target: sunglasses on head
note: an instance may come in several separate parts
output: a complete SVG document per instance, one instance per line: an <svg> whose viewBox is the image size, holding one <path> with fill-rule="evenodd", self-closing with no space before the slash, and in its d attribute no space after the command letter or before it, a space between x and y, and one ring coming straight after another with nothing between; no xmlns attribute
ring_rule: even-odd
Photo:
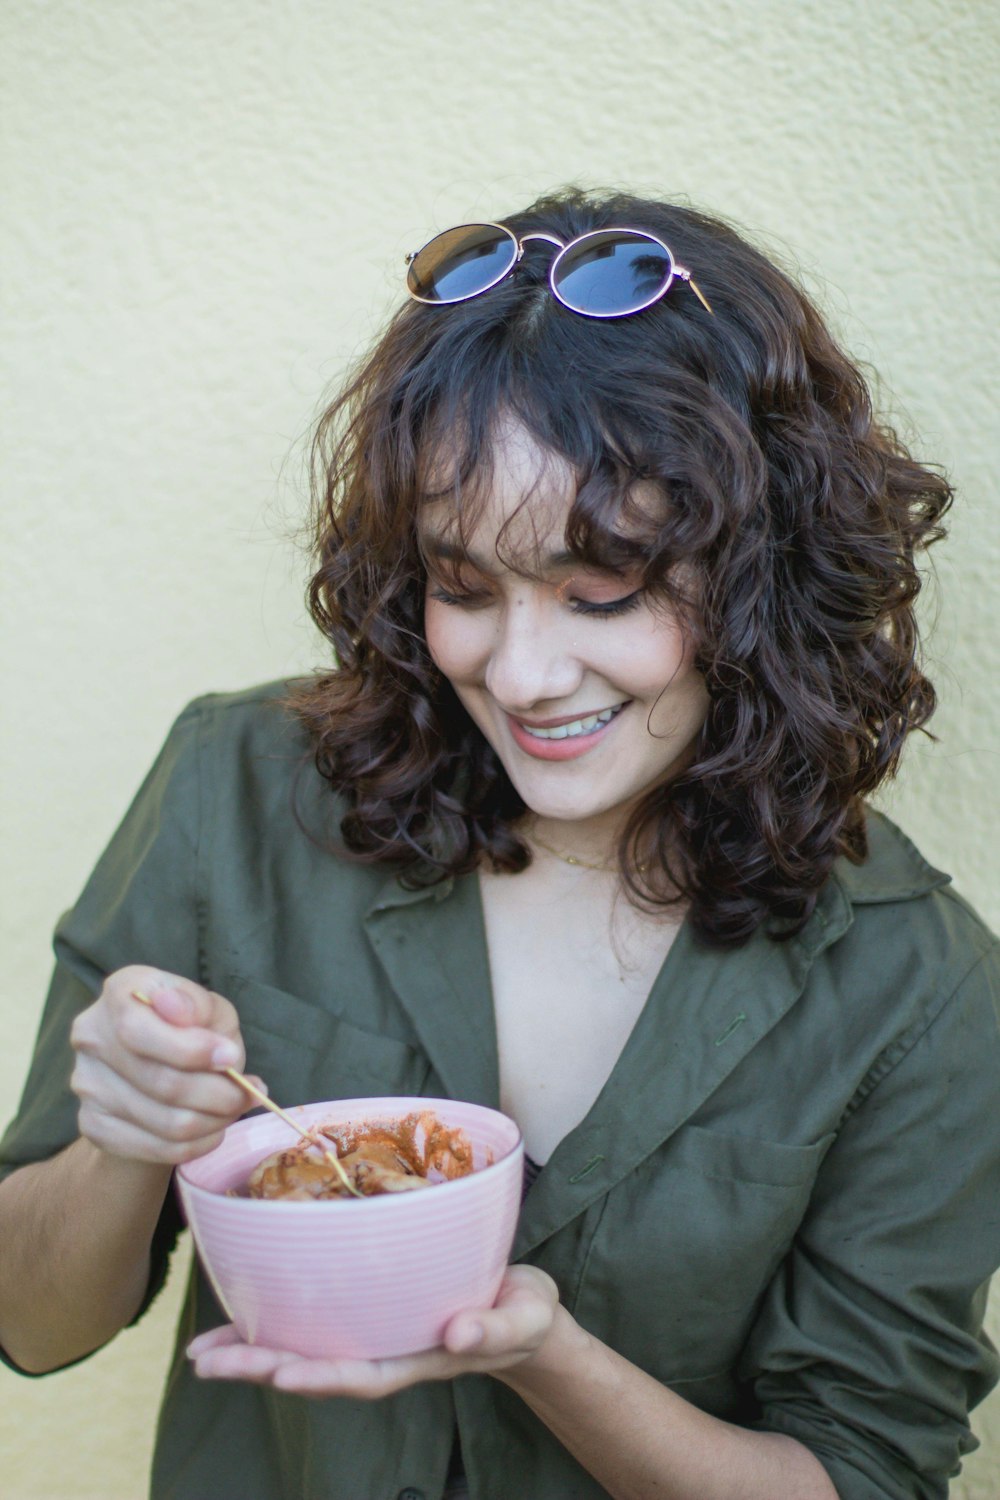
<svg viewBox="0 0 1000 1500"><path fill-rule="evenodd" d="M519 237L502 224L474 223L455 227L434 237L418 251L407 255L406 288L413 299L431 305L449 305L477 297L499 284L518 266L528 241L543 240L558 248L549 271L549 286L554 297L570 311L591 318L616 318L640 312L665 296L676 278L687 283L709 313L713 311L685 268L677 264L668 246L648 232L629 228L598 229L564 243L549 233L531 232Z"/></svg>

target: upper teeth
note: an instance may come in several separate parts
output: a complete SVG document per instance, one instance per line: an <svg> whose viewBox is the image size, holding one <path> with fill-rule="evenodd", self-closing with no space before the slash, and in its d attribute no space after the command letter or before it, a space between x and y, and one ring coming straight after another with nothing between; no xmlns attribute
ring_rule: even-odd
<svg viewBox="0 0 1000 1500"><path fill-rule="evenodd" d="M539 728L526 725L521 726L531 735L541 739L553 740L592 733L596 728L610 721L623 705L619 705L593 715L551 728Z"/></svg>

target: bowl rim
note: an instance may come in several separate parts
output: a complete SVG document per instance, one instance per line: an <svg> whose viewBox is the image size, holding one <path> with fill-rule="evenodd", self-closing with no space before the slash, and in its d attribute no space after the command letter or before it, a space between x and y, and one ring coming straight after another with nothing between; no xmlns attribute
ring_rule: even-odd
<svg viewBox="0 0 1000 1500"><path fill-rule="evenodd" d="M332 1108L343 1105L371 1107L364 1113L378 1117L404 1116L439 1106L445 1107L458 1105L499 1117L512 1126L517 1134L513 1145L494 1161L461 1177L432 1184L436 1190L445 1189L453 1191L493 1173L518 1153L524 1154L524 1139L518 1123L502 1111L475 1101L419 1096L372 1096L338 1099L291 1106L288 1111ZM317 1208L338 1210L353 1203L355 1214L362 1203L347 1197L298 1201L231 1196L225 1191L209 1188L190 1179L186 1169L196 1166L221 1148L221 1143L209 1152L174 1167L175 1176L185 1192L210 1201L256 1205L250 1212L259 1212L261 1208L288 1213L305 1210L314 1215ZM399 1211L414 1200L413 1193L386 1193L363 1198L368 1212ZM271 1115L262 1107L242 1117L227 1128L224 1136L263 1119L272 1121L276 1127L284 1124L281 1120ZM416 1194L416 1201L424 1202L424 1194Z"/></svg>

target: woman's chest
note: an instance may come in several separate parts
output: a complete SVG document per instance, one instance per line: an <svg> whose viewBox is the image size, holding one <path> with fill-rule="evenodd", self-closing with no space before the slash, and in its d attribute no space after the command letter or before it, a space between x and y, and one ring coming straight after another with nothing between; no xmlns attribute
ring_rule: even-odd
<svg viewBox="0 0 1000 1500"><path fill-rule="evenodd" d="M609 901L569 901L566 892L529 887L523 878L485 877L481 883L496 1027L501 1107L519 1122L529 1155L544 1163L556 1146L584 1117L606 1083L643 1008L677 929L662 922L642 928L630 911L623 913Z"/></svg>

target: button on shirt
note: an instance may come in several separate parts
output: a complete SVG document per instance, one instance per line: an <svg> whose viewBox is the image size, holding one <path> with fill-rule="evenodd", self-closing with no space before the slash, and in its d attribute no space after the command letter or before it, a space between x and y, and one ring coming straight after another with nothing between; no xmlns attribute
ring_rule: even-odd
<svg viewBox="0 0 1000 1500"><path fill-rule="evenodd" d="M782 943L760 932L742 949L710 949L683 926L604 1091L552 1155L523 1207L513 1256L546 1269L579 1323L691 1403L726 1420L790 1434L817 1453L842 1500L945 1500L948 1476L971 1445L967 1412L998 1379L997 1357L980 1330L988 1277L1000 1259L994 1207L1000 1196L1000 966L995 939L891 823L870 814L870 857L863 866L838 865L804 931ZM4 1171L53 1154L77 1135L68 1028L111 970L136 962L183 974L228 996L238 1008L251 1072L282 1102L395 1093L461 1097L497 1107L498 1067L482 909L474 877L413 889L389 870L352 864L321 848L343 810L315 772L300 728L281 706L282 685L201 700L185 711L78 902L56 930L56 970L21 1111L2 1143ZM484 1375L416 1387L380 1402L308 1400L257 1386L196 1381L182 1353L193 1334L224 1319L198 1267L193 1270L153 1461L152 1500L441 1500L457 1423L471 1500L597 1500L607 1494L509 1389ZM169 1199L157 1232L147 1304L162 1283L180 1217ZM297 776L299 809L308 837L291 813Z"/></svg>

